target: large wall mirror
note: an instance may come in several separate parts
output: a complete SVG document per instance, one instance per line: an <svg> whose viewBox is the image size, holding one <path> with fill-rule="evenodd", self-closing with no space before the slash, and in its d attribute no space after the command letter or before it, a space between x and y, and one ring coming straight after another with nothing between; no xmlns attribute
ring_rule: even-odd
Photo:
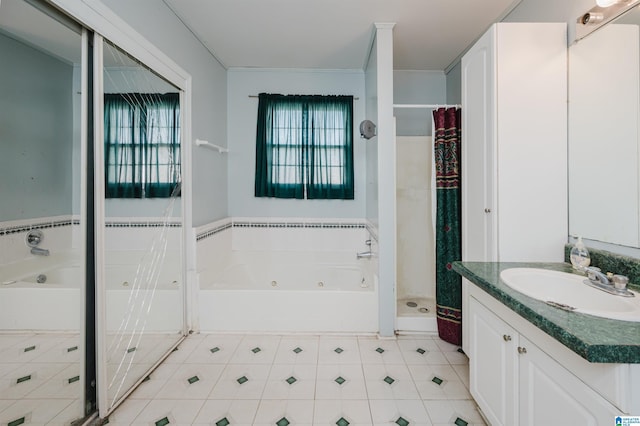
<svg viewBox="0 0 640 426"><path fill-rule="evenodd" d="M635 8L570 46L569 54L569 236L580 236L594 242L605 243L601 246L611 251L638 256L640 244L640 182L639 178L640 152L639 126L640 104L640 10Z"/></svg>
<svg viewBox="0 0 640 426"><path fill-rule="evenodd" d="M85 416L84 375L84 269L85 261L83 227L81 216L81 75L82 39L80 26L64 17L52 15L24 0L3 0L0 4L0 353L0 424L68 424Z"/></svg>

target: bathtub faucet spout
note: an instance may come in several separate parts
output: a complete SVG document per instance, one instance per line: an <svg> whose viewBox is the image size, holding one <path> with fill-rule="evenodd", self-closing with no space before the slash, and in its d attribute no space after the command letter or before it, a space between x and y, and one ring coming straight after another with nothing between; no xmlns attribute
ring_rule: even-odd
<svg viewBox="0 0 640 426"><path fill-rule="evenodd" d="M357 253L357 259L364 259L362 258L370 259L375 256L373 252L369 250L370 251L361 252Z"/></svg>
<svg viewBox="0 0 640 426"><path fill-rule="evenodd" d="M32 247L31 249L31 253L35 255L45 256L49 256L50 253L48 249L44 249L37 247Z"/></svg>

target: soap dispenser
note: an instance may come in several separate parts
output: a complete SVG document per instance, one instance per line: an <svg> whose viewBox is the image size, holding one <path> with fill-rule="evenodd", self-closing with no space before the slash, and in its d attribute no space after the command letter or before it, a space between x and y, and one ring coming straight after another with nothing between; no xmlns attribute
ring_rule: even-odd
<svg viewBox="0 0 640 426"><path fill-rule="evenodd" d="M583 270L590 265L590 257L589 252L582 240L581 236L579 236L577 241L570 251L570 260L573 268L579 270Z"/></svg>

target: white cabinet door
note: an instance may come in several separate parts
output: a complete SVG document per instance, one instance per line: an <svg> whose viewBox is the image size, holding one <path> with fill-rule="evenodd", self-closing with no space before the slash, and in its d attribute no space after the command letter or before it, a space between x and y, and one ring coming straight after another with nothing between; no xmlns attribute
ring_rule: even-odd
<svg viewBox="0 0 640 426"><path fill-rule="evenodd" d="M520 335L519 347L521 352L518 360L520 376L519 394L520 420L519 425L524 426L553 425L571 425L592 426L614 424L614 417L620 414L614 407L536 346Z"/></svg>
<svg viewBox="0 0 640 426"><path fill-rule="evenodd" d="M518 425L517 392L517 357L518 335L516 331L501 320L473 297L470 297L468 313L469 319L469 330L470 390L472 395L489 421L493 425Z"/></svg>
<svg viewBox="0 0 640 426"><path fill-rule="evenodd" d="M566 84L566 25L554 23L499 23L494 25L470 48L461 60L462 112L461 164L462 170L462 261L563 261L567 227Z"/></svg>
<svg viewBox="0 0 640 426"><path fill-rule="evenodd" d="M495 59L494 39L495 27L491 28L465 55L462 60L462 98L463 108L461 162L463 169L461 194L463 202L462 215L462 259L466 261L496 261L497 243L494 228L495 215L494 211L495 131L495 72L494 67Z"/></svg>

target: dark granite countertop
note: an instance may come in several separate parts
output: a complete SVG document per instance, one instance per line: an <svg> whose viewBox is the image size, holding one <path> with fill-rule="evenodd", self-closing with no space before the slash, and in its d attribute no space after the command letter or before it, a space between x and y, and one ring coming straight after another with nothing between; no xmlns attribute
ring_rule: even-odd
<svg viewBox="0 0 640 426"><path fill-rule="evenodd" d="M500 272L508 268L525 267L547 269L565 272L573 272L571 265L566 263L542 263L462 262L453 263L453 269L518 314L589 362L600 363L640 363L640 322L632 322L600 318L585 314L572 312L552 307L541 301L529 297L510 288L500 280ZM634 285L633 290L639 289Z"/></svg>

